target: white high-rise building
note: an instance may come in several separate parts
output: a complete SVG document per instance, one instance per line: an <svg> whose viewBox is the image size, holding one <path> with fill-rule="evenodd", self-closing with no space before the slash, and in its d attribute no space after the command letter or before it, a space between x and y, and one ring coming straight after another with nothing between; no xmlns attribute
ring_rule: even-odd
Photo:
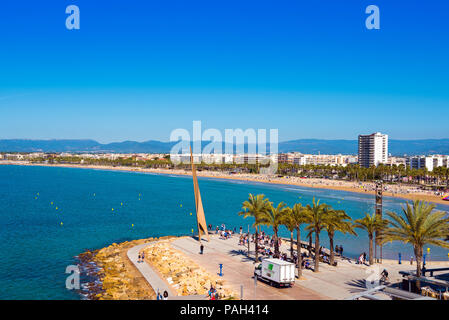
<svg viewBox="0 0 449 320"><path fill-rule="evenodd" d="M358 162L361 167L367 168L371 166L376 166L380 164L386 164L388 161L388 135L377 132L369 135L359 135L358 140Z"/></svg>

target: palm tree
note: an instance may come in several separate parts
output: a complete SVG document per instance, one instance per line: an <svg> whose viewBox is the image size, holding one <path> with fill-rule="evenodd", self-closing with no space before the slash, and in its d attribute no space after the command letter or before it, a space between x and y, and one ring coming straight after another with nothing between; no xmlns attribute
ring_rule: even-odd
<svg viewBox="0 0 449 320"><path fill-rule="evenodd" d="M314 272L319 272L319 261L320 243L319 236L325 225L328 214L327 210L331 207L326 204L320 204L320 200L316 201L314 197L312 205L307 205L305 212L307 216L308 225L306 229L308 230L310 235L313 231L315 234L315 261Z"/></svg>
<svg viewBox="0 0 449 320"><path fill-rule="evenodd" d="M361 219L354 220L354 228L364 229L368 233L369 241L369 262L371 266L374 263L373 248L373 243L374 235L382 232L388 224L388 221L384 220L381 216L374 213L371 215L365 212L365 217Z"/></svg>
<svg viewBox="0 0 449 320"><path fill-rule="evenodd" d="M263 214L269 210L270 204L269 200L262 194L256 196L249 194L248 200L244 201L242 207L242 211L238 214L244 216L244 218L253 217L255 220L253 227L255 227L255 262L259 261L258 260L258 228L260 225L260 218ZM248 240L249 242L249 237Z"/></svg>
<svg viewBox="0 0 449 320"><path fill-rule="evenodd" d="M328 234L330 246L330 265L333 266L334 264L334 236L337 231L344 233L344 234L349 233L353 235L358 235L354 231L353 226L351 222L352 219L342 210L335 210L331 209L327 211L328 216L325 222L324 227Z"/></svg>
<svg viewBox="0 0 449 320"><path fill-rule="evenodd" d="M296 225L294 220L292 216L292 210L290 207L286 207L287 211L287 212L286 216L285 214L282 220L282 224L289 230L290 234L290 249L291 257L293 260L293 236L294 232L296 229Z"/></svg>
<svg viewBox="0 0 449 320"><path fill-rule="evenodd" d="M278 257L279 255L279 249L278 234L279 226L283 224L284 216L288 213L288 209L286 208L286 204L282 202L278 204L275 208L270 201L268 209L263 212L260 217L260 224L264 224L273 228L273 238L275 246L275 256Z"/></svg>
<svg viewBox="0 0 449 320"><path fill-rule="evenodd" d="M297 258L298 278L300 278L302 274L302 270L301 268L302 264L301 247L301 233L300 229L301 225L307 222L306 208L301 205L300 203L296 203L289 211L289 213L286 217L287 223L290 231L290 226L294 226L294 229L296 229L297 237L296 241L297 245Z"/></svg>
<svg viewBox="0 0 449 320"><path fill-rule="evenodd" d="M449 248L449 244L445 240L449 233L449 219L446 213L441 211L434 211L436 205L417 200L411 205L407 202L406 206L402 208L403 216L390 211L386 213L391 219L390 221L391 227L387 228L383 238L383 242L394 241L401 241L413 245L415 255L417 264L416 274L417 278L421 276L421 263L423 255L423 247L427 244ZM417 282L418 288L420 287L419 281Z"/></svg>

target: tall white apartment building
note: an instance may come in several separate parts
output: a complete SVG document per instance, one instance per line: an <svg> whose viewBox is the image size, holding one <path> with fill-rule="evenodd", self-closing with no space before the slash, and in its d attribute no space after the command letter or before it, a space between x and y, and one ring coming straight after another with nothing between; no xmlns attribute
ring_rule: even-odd
<svg viewBox="0 0 449 320"><path fill-rule="evenodd" d="M380 164L386 164L388 161L388 135L377 132L369 135L359 135L358 140L358 162L361 167L367 168L371 166L376 166Z"/></svg>

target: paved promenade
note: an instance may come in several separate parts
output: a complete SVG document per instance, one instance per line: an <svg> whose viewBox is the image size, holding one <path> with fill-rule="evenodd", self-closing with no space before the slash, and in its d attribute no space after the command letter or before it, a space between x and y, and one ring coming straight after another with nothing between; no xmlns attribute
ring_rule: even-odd
<svg viewBox="0 0 449 320"><path fill-rule="evenodd" d="M166 290L170 296L176 295L175 291L171 288L167 282L161 277L159 273L146 262L138 262L138 255L141 250L149 245L155 242L150 242L139 245L135 246L128 250L127 255L130 260L136 267L141 273L156 293L157 293L158 289L161 294Z"/></svg>
<svg viewBox="0 0 449 320"><path fill-rule="evenodd" d="M251 243L250 259L247 255L247 246L238 246L238 235L226 240L221 239L216 235L211 235L210 242L202 241L204 245L204 254L199 254L199 241L191 237L184 237L174 240L171 245L204 268L210 273L219 275L219 264L223 264L223 278L227 284L240 294L243 285L243 300L273 299L278 300L303 300L344 299L366 290L365 281L368 275L368 266L355 264L355 262L337 258L338 266L334 267L324 263L320 263L320 272L315 273L311 270L303 270L303 276L301 280L297 279L295 285L291 288L276 288L260 281L254 282L254 244ZM146 263L137 263L138 252L152 243L147 243L129 249L128 256L156 292L158 288L161 293L165 290L169 291L170 299L205 299L205 297L194 296L184 297L176 296L175 291L162 276L159 272ZM398 271L413 271L417 266L406 263L400 265L394 261L390 261L378 266L382 269L386 268L389 273L390 282L399 282L402 278ZM281 252L288 252L290 246L289 242L284 241L281 247Z"/></svg>
<svg viewBox="0 0 449 320"><path fill-rule="evenodd" d="M138 262L138 255L141 250L150 245L157 242L148 242L131 248L128 250L127 255L130 260L135 266L143 276L156 293L159 291L162 295L165 290L169 293L168 299L173 300L203 300L207 297L199 296L178 296L176 290L172 287L169 284L159 272L146 262Z"/></svg>
<svg viewBox="0 0 449 320"><path fill-rule="evenodd" d="M178 239L172 242L173 247L177 249L191 258L212 274L219 274L219 264L223 263L223 278L236 292L241 293L241 285L243 285L243 299L247 300L252 299L297 300L314 300L329 299L329 297L297 284L290 288L278 288L272 287L258 280L256 287L253 277L254 269L253 260L247 258L244 246L239 246L237 237L226 240L221 240L215 235L211 235L211 242L203 241L204 247L204 255L199 254L199 246L198 241L192 238L188 237Z"/></svg>

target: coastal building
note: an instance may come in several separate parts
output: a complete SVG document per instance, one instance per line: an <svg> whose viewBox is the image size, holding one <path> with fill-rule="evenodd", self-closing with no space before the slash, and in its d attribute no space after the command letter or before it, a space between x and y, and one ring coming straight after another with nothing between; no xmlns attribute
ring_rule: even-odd
<svg viewBox="0 0 449 320"><path fill-rule="evenodd" d="M358 140L358 162L361 167L367 168L372 166L376 166L380 164L386 164L388 161L388 135L377 132L369 135L359 135Z"/></svg>
<svg viewBox="0 0 449 320"><path fill-rule="evenodd" d="M449 166L449 156L445 155L433 155L427 156L421 155L423 156L414 156L407 158L406 163L407 167L411 168L412 169L426 169L430 172L434 170L434 168L439 167L444 167L448 168Z"/></svg>
<svg viewBox="0 0 449 320"><path fill-rule="evenodd" d="M318 165L341 166L345 166L352 163L356 162L356 157L349 155L343 155L339 154L337 155L315 154L288 153L283 154L278 154L278 163L284 163L293 164L302 166L307 165Z"/></svg>
<svg viewBox="0 0 449 320"><path fill-rule="evenodd" d="M401 165L406 166L406 160L408 160L404 157L401 157L389 156L386 164L392 166L397 166Z"/></svg>

